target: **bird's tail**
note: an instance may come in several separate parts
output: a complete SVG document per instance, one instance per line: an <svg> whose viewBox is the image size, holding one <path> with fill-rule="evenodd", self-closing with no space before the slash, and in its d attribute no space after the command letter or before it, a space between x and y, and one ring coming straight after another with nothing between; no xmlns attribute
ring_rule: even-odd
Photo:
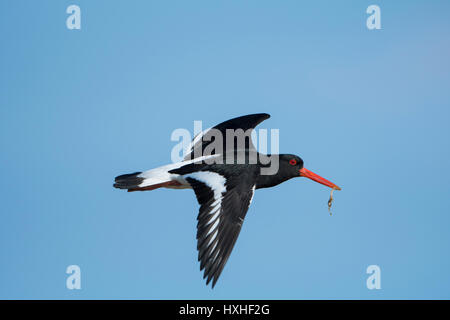
<svg viewBox="0 0 450 320"><path fill-rule="evenodd" d="M160 170L160 168L156 168L156 169L145 172L137 172L129 174L120 175L115 178L115 182L113 186L120 189L126 189L130 192L137 191L146 191L153 190L164 187L171 188L180 188L181 184L177 181L171 180L169 173L164 170Z"/></svg>
<svg viewBox="0 0 450 320"><path fill-rule="evenodd" d="M139 175L143 172L136 172L129 174L125 174L118 176L115 178L115 182L113 186L116 188L123 189L128 189L128 191L133 191L137 189L139 189L139 185L145 180L143 177L139 177Z"/></svg>

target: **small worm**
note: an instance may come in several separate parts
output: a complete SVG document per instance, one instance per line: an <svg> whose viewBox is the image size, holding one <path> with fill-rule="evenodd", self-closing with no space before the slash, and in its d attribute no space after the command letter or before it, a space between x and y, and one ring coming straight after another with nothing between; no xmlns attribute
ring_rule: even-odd
<svg viewBox="0 0 450 320"><path fill-rule="evenodd" d="M331 209L331 208L333 200L333 192L335 189L336 188L332 188L330 195L330 197L328 201L328 209L331 217L332 214Z"/></svg>

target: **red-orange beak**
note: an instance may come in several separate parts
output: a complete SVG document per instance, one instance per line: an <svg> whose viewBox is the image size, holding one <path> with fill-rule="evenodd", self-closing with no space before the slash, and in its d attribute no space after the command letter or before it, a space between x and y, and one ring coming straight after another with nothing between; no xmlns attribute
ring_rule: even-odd
<svg viewBox="0 0 450 320"><path fill-rule="evenodd" d="M333 189L340 190L342 189L333 183L325 179L309 170L305 168L303 168L299 170L300 174L300 176L305 177L306 177L319 183L329 187Z"/></svg>

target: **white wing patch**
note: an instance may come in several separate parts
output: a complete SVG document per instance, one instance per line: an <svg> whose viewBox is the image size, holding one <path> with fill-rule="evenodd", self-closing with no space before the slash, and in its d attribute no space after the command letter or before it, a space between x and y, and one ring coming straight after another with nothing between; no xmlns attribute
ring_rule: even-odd
<svg viewBox="0 0 450 320"><path fill-rule="evenodd" d="M215 201L211 205L210 216L207 221L206 225L213 223L207 234L207 237L210 233L214 233L208 243L208 246L214 241L218 233L217 227L220 221L220 217L221 207L223 195L226 191L226 178L219 174L214 172L208 171L199 171L182 176L185 178L191 178L201 182L207 185L213 192Z"/></svg>
<svg viewBox="0 0 450 320"><path fill-rule="evenodd" d="M185 178L189 177L204 183L209 187L210 187L214 194L214 199L216 200L214 203L218 202L219 204L223 194L226 190L226 178L221 175L215 172L207 171L198 171L184 175Z"/></svg>
<svg viewBox="0 0 450 320"><path fill-rule="evenodd" d="M252 189L252 193L249 203L249 207L252 202L255 192L256 184L255 184Z"/></svg>

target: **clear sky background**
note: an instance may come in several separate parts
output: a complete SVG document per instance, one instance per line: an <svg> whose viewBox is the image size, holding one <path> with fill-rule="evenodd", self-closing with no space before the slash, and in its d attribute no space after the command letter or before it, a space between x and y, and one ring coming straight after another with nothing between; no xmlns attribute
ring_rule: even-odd
<svg viewBox="0 0 450 320"><path fill-rule="evenodd" d="M450 3L446 1L118 1L21 1L0 1L0 178L0 298L50 298L225 299L450 298L450 169L450 125ZM193 130L193 120L200 120L209 127L231 117L265 111L273 116L260 127L280 129L280 152L301 155L306 167L341 186L343 190L335 193L332 217L326 209L330 189L306 179L293 179L275 188L257 191L235 248L215 288L206 287L197 260L195 233L198 207L193 191L160 189L152 192L128 193L112 188L113 178L119 174L150 169L170 162L171 132L178 127ZM81 266L82 290L66 289L66 267L73 264ZM81 30L66 29L66 8L73 3L81 7ZM381 7L381 30L366 29L366 8L373 3ZM381 290L366 289L366 268L373 263L381 267Z"/></svg>

